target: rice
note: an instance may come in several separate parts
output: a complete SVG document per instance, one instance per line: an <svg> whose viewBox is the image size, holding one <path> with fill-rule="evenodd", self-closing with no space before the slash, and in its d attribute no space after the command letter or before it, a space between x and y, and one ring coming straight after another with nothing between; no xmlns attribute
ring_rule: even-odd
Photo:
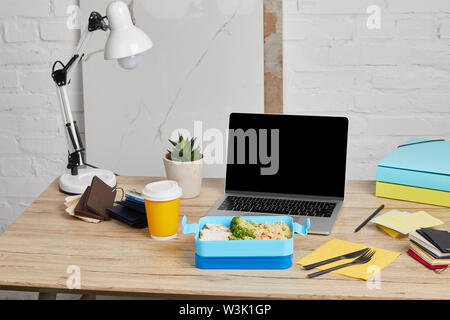
<svg viewBox="0 0 450 320"><path fill-rule="evenodd" d="M260 223L250 222L250 226L255 237L254 239L249 238L248 240L284 240L292 238L292 230L285 222L280 221L274 224L264 223ZM219 224L206 223L202 230L200 230L199 240L206 241L229 240L229 238L232 234L229 227Z"/></svg>
<svg viewBox="0 0 450 320"><path fill-rule="evenodd" d="M292 232L290 228L285 222L279 221L278 223L274 224L263 223L259 223L254 233L256 237L256 240L284 240L292 238Z"/></svg>

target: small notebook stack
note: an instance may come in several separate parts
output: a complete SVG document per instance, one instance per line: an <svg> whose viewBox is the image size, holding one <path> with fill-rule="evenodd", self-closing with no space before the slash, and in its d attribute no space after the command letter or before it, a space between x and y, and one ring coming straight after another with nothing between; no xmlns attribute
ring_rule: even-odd
<svg viewBox="0 0 450 320"><path fill-rule="evenodd" d="M430 269L441 269L448 268L450 264L450 233L447 231L428 228L422 228L411 232L409 236L410 244L410 249L408 250L408 254L415 259Z"/></svg>
<svg viewBox="0 0 450 320"><path fill-rule="evenodd" d="M107 208L107 210L112 218L122 222L133 228L144 228L148 226L146 215L145 206L143 198L139 197L138 193L130 191L127 191L125 200L117 201L115 202L117 205Z"/></svg>
<svg viewBox="0 0 450 320"><path fill-rule="evenodd" d="M376 175L376 196L395 199L436 205L450 207L450 141L441 140L419 139L414 138L400 146L379 162Z"/></svg>

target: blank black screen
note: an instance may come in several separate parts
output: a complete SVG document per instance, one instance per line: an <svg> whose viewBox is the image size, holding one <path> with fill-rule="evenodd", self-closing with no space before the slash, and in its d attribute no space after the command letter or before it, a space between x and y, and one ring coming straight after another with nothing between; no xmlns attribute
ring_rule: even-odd
<svg viewBox="0 0 450 320"><path fill-rule="evenodd" d="M262 139L268 142L268 154L271 158L271 133L273 129L278 129L279 139L279 164L277 174L269 175L261 175L261 168L270 167L270 164L262 164L259 156L256 164L250 164L248 153L250 139L245 138L246 160L244 164L238 164L237 158L238 144L236 137L229 135L226 183L226 191L245 191L292 194L319 196L344 197L348 128L348 119L343 117L304 116L288 115L251 114L234 113L230 115L229 129L234 130L241 129L247 133L249 129L257 133L258 140L265 136L259 136L260 129L267 129L267 139ZM232 145L234 151L230 152ZM257 148L259 153L259 142Z"/></svg>

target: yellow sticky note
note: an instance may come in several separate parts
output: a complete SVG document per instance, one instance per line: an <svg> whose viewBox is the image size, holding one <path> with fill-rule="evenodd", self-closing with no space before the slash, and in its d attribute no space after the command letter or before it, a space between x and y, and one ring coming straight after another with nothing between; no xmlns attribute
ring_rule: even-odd
<svg viewBox="0 0 450 320"><path fill-rule="evenodd" d="M406 234L403 234L392 229L385 227L381 225L377 224L377 227L385 232L389 235L394 238L397 238L406 236Z"/></svg>
<svg viewBox="0 0 450 320"><path fill-rule="evenodd" d="M356 251L368 248L376 250L376 252L370 261L365 264L351 266L336 270L331 272L333 273L364 280L368 279L380 271L395 260L401 253L392 251L363 245L339 239L332 239L295 263L299 265L307 265ZM355 258L338 261L318 267L319 270L323 270L353 261Z"/></svg>
<svg viewBox="0 0 450 320"><path fill-rule="evenodd" d="M416 229L431 227L443 224L443 222L433 217L424 211L420 211L408 214L392 211L390 211L372 220L372 222L404 234L407 234Z"/></svg>

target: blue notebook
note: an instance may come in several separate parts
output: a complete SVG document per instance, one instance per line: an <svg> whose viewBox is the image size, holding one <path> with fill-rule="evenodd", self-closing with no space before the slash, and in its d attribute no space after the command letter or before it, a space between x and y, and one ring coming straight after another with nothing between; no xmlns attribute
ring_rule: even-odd
<svg viewBox="0 0 450 320"><path fill-rule="evenodd" d="M140 203L135 202L126 200L122 200L124 201L116 201L115 203L127 208L131 209L135 211L145 215L146 214L145 205Z"/></svg>
<svg viewBox="0 0 450 320"><path fill-rule="evenodd" d="M378 181L409 186L439 190L450 192L450 141L437 141L414 144L411 143L426 141L431 139L426 139L412 138L404 144L410 144L396 149L378 163L377 169L376 180Z"/></svg>

